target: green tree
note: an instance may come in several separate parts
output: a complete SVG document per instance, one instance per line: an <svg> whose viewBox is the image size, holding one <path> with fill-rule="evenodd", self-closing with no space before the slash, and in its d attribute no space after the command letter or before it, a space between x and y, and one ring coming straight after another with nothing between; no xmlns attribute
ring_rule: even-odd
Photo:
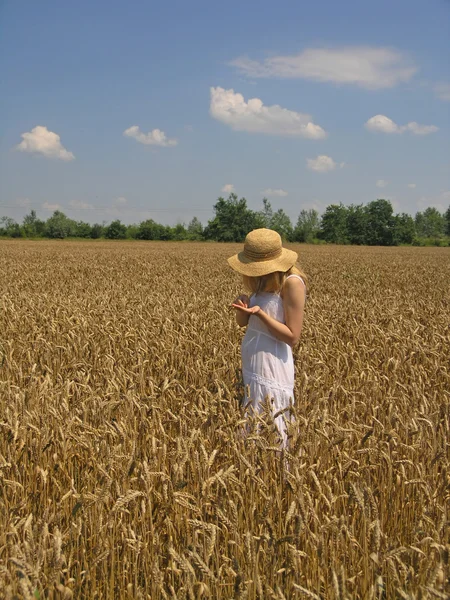
<svg viewBox="0 0 450 600"><path fill-rule="evenodd" d="M76 237L85 238L90 238L91 236L92 227L89 223L81 221L77 221L75 225L75 229L74 234Z"/></svg>
<svg viewBox="0 0 450 600"><path fill-rule="evenodd" d="M25 236L30 237L42 236L45 231L45 223L39 219L37 217L35 210L31 210L29 214L24 217L22 227Z"/></svg>
<svg viewBox="0 0 450 600"><path fill-rule="evenodd" d="M347 237L350 244L361 245L367 244L368 217L367 212L362 204L358 205L352 205L347 208L346 221Z"/></svg>
<svg viewBox="0 0 450 600"><path fill-rule="evenodd" d="M310 243L317 237L320 229L320 222L319 213L314 209L301 209L293 234L293 241L299 242Z"/></svg>
<svg viewBox="0 0 450 600"><path fill-rule="evenodd" d="M161 229L160 230L160 240L167 241L174 239L173 236L173 231L171 227L169 226L160 225Z"/></svg>
<svg viewBox="0 0 450 600"><path fill-rule="evenodd" d="M105 237L109 239L126 239L126 233L127 229L126 225L122 224L120 220L116 220L112 222L106 227L105 232Z"/></svg>
<svg viewBox="0 0 450 600"><path fill-rule="evenodd" d="M436 238L442 236L445 231L445 217L435 208L429 207L423 212L418 212L416 215L415 220L417 235L429 238Z"/></svg>
<svg viewBox="0 0 450 600"><path fill-rule="evenodd" d="M10 217L2 216L0 219L0 236L5 236L6 234L6 220Z"/></svg>
<svg viewBox="0 0 450 600"><path fill-rule="evenodd" d="M24 233L22 228L21 227L18 223L15 223L10 233L11 237L14 238L20 238L24 237Z"/></svg>
<svg viewBox="0 0 450 600"><path fill-rule="evenodd" d="M137 234L138 239L147 240L159 240L170 239L170 234L167 234L166 227L156 222L152 219L148 219L148 220L141 222L139 226L138 236Z"/></svg>
<svg viewBox="0 0 450 600"><path fill-rule="evenodd" d="M450 205L444 215L445 223L445 232L447 236L450 236Z"/></svg>
<svg viewBox="0 0 450 600"><path fill-rule="evenodd" d="M262 228L267 228L272 229L273 210L270 202L267 198L263 198L263 209L257 213L259 222L258 225Z"/></svg>
<svg viewBox="0 0 450 600"><path fill-rule="evenodd" d="M393 216L393 241L394 245L403 244L411 244L413 241L416 234L416 228L414 219L410 215L406 213L401 213L403 214Z"/></svg>
<svg viewBox="0 0 450 600"><path fill-rule="evenodd" d="M50 218L46 221L45 228L45 234L47 237L54 238L63 239L69 236L74 235L76 227L76 223L72 220L68 218L65 214L58 210L56 210Z"/></svg>
<svg viewBox="0 0 450 600"><path fill-rule="evenodd" d="M278 232L283 239L288 241L292 240L293 234L293 229L291 221L288 215L280 207L273 215L271 221L270 228Z"/></svg>
<svg viewBox="0 0 450 600"><path fill-rule="evenodd" d="M347 208L341 203L338 205L334 204L327 207L321 220L320 235L321 238L330 243L340 244L344 244L348 242L347 235Z"/></svg>
<svg viewBox="0 0 450 600"><path fill-rule="evenodd" d="M187 230L187 239L192 240L201 240L203 236L203 227L201 223L195 215L188 225Z"/></svg>
<svg viewBox="0 0 450 600"><path fill-rule="evenodd" d="M18 223L14 219L5 216L0 219L0 235L16 238L23 237L23 231Z"/></svg>
<svg viewBox="0 0 450 600"><path fill-rule="evenodd" d="M205 231L205 238L223 242L242 242L249 231L255 228L257 221L256 213L247 208L247 202L245 198L238 199L237 195L231 194L227 200L220 197L214 206L215 217L209 221Z"/></svg>
<svg viewBox="0 0 450 600"><path fill-rule="evenodd" d="M139 227L139 225L135 224L131 224L127 226L126 233L126 239L138 239Z"/></svg>
<svg viewBox="0 0 450 600"><path fill-rule="evenodd" d="M394 226L393 209L390 200L378 199L371 202L366 206L367 220L367 244L372 245L389 246L393 244L393 230Z"/></svg>
<svg viewBox="0 0 450 600"><path fill-rule="evenodd" d="M183 223L179 223L172 228L171 233L171 239L178 241L186 240L187 238L187 231Z"/></svg>
<svg viewBox="0 0 450 600"><path fill-rule="evenodd" d="M91 227L91 233L90 235L91 239L97 239L101 238L104 234L104 229L103 225L96 223Z"/></svg>

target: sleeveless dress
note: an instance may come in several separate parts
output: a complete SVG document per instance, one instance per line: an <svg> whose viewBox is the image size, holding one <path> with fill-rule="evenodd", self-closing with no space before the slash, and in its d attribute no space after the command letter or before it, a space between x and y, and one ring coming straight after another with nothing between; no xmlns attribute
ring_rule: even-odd
<svg viewBox="0 0 450 600"><path fill-rule="evenodd" d="M242 369L245 393L245 405L256 413L261 412L262 408L261 404L267 397L272 400L272 412L273 416L278 412L289 407L294 401L294 364L292 350L290 345L276 338L256 315L250 315L247 328L241 347ZM278 293L268 292L261 292L251 296L249 306L257 305L269 315L281 323L285 323L285 318L282 298ZM283 448L287 447L287 435L285 421L289 421L289 410L275 417L274 421L280 434ZM304 285L303 279L297 275L290 275L287 279L291 277L298 277Z"/></svg>

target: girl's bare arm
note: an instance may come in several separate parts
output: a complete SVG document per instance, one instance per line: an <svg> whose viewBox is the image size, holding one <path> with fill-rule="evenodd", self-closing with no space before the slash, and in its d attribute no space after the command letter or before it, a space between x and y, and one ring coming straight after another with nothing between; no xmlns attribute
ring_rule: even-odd
<svg viewBox="0 0 450 600"><path fill-rule="evenodd" d="M244 312L240 310L236 310L236 321L239 326L243 327L247 326L250 314ZM249 298L245 295L241 295L233 302L233 306L237 306L247 308L249 303Z"/></svg>

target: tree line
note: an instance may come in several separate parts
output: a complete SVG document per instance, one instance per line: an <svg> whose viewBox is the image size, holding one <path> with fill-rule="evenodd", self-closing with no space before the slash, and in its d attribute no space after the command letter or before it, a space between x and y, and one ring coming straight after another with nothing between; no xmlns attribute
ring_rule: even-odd
<svg viewBox="0 0 450 600"><path fill-rule="evenodd" d="M148 219L138 224L126 225L117 219L108 224L90 223L71 219L58 209L45 221L38 218L34 210L25 216L21 225L9 217L0 218L0 236L16 238L26 237L37 238L41 237L63 239L68 237L98 239L177 240L242 242L249 231L261 227L275 229L285 241L295 242L393 246L406 244L450 246L450 206L444 214L431 206L413 217L407 213L395 214L389 200L377 199L365 205L361 204L345 206L341 203L329 205L321 216L315 209L301 209L295 227L283 209L273 210L270 202L265 197L261 211L255 211L248 208L246 199L231 193L227 199L220 197L214 206L214 217L204 226L196 216L186 225L180 223L173 227L160 224L152 219Z"/></svg>

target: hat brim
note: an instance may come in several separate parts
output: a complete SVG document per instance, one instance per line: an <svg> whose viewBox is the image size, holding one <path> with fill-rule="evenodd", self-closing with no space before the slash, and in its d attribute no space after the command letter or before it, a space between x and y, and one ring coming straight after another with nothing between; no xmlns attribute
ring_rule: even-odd
<svg viewBox="0 0 450 600"><path fill-rule="evenodd" d="M277 271L286 272L298 261L298 253L283 247L281 255L274 259L266 261L255 261L250 259L245 256L244 252L241 252L229 258L228 263L232 269L244 275L252 277L260 277Z"/></svg>

